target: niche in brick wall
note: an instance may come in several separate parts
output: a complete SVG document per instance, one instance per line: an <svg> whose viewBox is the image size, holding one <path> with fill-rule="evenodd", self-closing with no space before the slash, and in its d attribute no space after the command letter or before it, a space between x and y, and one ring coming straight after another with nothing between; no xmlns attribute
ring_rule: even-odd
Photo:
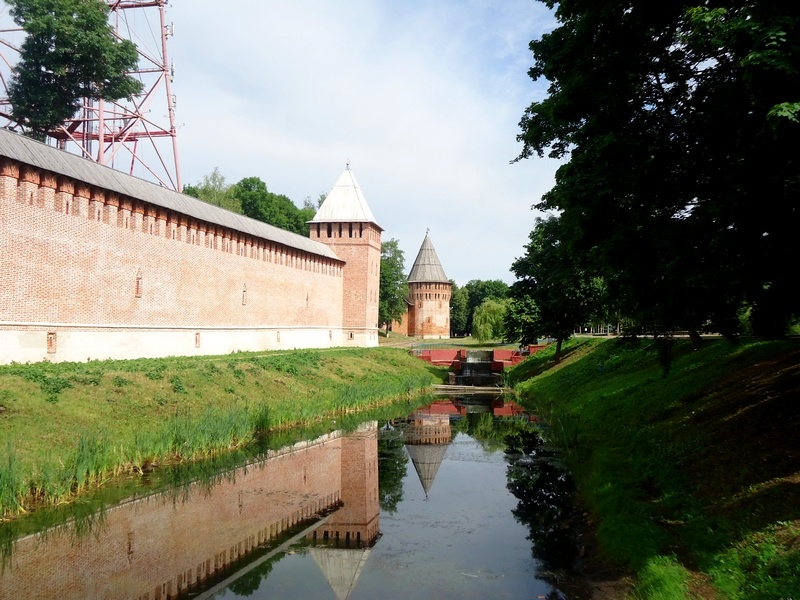
<svg viewBox="0 0 800 600"><path fill-rule="evenodd" d="M243 284L242 295L242 305L247 305L247 291L246 284Z"/></svg>
<svg viewBox="0 0 800 600"><path fill-rule="evenodd" d="M47 340L47 354L55 354L57 350L57 332L48 332L46 340Z"/></svg>
<svg viewBox="0 0 800 600"><path fill-rule="evenodd" d="M135 298L141 298L143 290L142 273L141 269L138 269L136 274L135 283Z"/></svg>

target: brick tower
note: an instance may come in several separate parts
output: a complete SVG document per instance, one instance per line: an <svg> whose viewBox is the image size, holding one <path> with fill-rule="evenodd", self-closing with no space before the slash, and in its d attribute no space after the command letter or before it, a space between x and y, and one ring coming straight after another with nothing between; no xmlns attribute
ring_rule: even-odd
<svg viewBox="0 0 800 600"><path fill-rule="evenodd" d="M314 217L310 222L310 239L329 245L339 258L346 262L343 272L343 336L342 345L369 346L378 346L378 304L380 277L381 237L382 228L378 226L372 213L348 163L347 167L339 178Z"/></svg>
<svg viewBox="0 0 800 600"><path fill-rule="evenodd" d="M408 336L424 338L450 338L449 306L452 286L444 271L427 231L424 240L408 277L409 293L409 306L407 318Z"/></svg>

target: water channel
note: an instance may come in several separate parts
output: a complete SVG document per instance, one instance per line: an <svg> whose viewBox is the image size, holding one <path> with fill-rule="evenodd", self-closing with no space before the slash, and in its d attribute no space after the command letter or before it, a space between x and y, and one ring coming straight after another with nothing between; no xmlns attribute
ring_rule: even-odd
<svg viewBox="0 0 800 600"><path fill-rule="evenodd" d="M536 419L502 396L438 400L413 412L324 433L266 453L243 466L168 487L154 484L111 506L93 506L59 524L5 539L0 598L127 599L139 600L273 598L512 598L583 599L592 596L576 572L576 547L569 524L571 513L571 485L554 452L547 448Z"/></svg>

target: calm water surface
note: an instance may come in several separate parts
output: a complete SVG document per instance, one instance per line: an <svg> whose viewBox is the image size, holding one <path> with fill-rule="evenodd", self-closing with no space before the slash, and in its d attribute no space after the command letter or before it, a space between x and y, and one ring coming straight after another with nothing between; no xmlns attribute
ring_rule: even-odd
<svg viewBox="0 0 800 600"><path fill-rule="evenodd" d="M338 431L271 453L267 459L227 473L211 482L199 481L179 489L136 497L119 505L106 508L88 536L69 525L53 528L15 540L0 579L0 598L128 598L154 600L172 598L352 598L589 598L587 590L574 576L575 551L568 526L570 482L538 435L538 425L511 402L492 399L439 401L400 419L367 422L349 433Z"/></svg>

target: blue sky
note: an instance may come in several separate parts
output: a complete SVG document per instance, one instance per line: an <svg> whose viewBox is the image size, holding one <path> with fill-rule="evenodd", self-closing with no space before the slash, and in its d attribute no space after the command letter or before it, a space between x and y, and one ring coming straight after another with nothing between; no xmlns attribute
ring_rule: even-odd
<svg viewBox="0 0 800 600"><path fill-rule="evenodd" d="M514 279L508 267L522 253L536 214L530 208L553 183L554 162L536 159L509 165L519 152L518 122L527 104L545 94L546 82L532 82L526 72L533 62L527 44L556 24L544 4L531 0L388 1L362 0L335 2L318 0L213 2L209 0L173 0L166 15L176 28L168 47L174 62L180 159L184 183L195 183L217 166L230 184L250 175L260 177L273 192L286 194L297 203L331 189L348 159L379 224L385 229L384 240L398 238L409 269L428 228L447 275L461 285L472 279Z"/></svg>
<svg viewBox="0 0 800 600"><path fill-rule="evenodd" d="M527 105L545 95L547 82L532 82L526 74L533 62L527 44L556 25L543 3L532 0L350 0L346 2L326 0L170 0L166 20L175 26L167 50L176 68L172 91L177 99L178 146L183 183L197 183L217 166L230 185L251 175L262 179L273 192L285 194L297 203L331 189L348 160L386 239L398 239L409 270L428 228L446 273L461 286L473 279L502 279L511 284L510 263L522 254L537 215L530 207L552 186L556 163L547 159L531 159L512 165L508 163L519 154L518 123ZM138 10L133 18L134 40L145 51L157 43L158 11ZM10 26L7 6L3 3L0 18Z"/></svg>

